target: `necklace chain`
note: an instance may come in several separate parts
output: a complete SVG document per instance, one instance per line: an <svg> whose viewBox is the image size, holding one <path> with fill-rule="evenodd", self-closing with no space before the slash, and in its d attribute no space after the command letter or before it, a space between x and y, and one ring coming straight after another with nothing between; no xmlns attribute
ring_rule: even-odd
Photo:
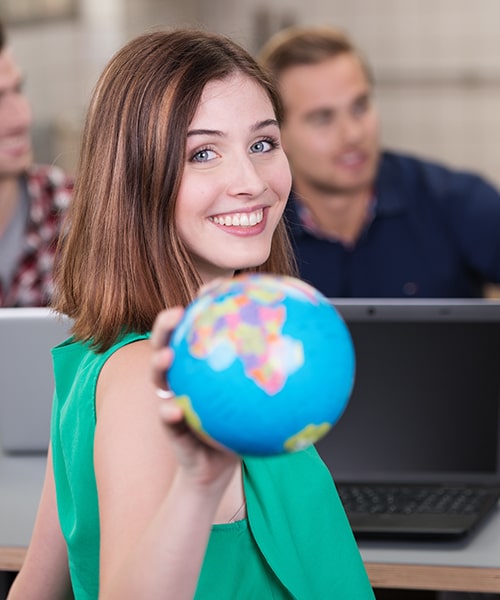
<svg viewBox="0 0 500 600"><path fill-rule="evenodd" d="M229 520L228 523L234 522L236 519L236 518L244 508L246 504L246 500L244 499L242 503L237 510L232 516Z"/></svg>

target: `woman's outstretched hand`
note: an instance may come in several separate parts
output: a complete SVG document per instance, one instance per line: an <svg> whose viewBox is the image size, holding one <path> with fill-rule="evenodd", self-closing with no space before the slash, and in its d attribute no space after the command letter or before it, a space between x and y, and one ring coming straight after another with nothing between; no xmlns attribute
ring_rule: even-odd
<svg viewBox="0 0 500 600"><path fill-rule="evenodd" d="M214 443L207 443L197 436L186 423L182 407L176 402L174 393L169 390L167 383L167 374L174 358L172 349L167 345L172 332L182 317L183 309L178 307L162 311L156 318L151 335L151 343L153 347L152 364L152 376L160 402L160 415L166 426L166 430L172 441L179 464L196 479L197 483L204 485L219 482L224 488L228 483L239 461L239 457L232 452Z"/></svg>

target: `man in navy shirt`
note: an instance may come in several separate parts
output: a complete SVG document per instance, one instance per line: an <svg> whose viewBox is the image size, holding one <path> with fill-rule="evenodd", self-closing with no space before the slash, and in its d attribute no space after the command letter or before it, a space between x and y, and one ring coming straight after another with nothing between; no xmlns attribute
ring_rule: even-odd
<svg viewBox="0 0 500 600"><path fill-rule="evenodd" d="M381 150L379 118L373 100L373 80L368 64L344 32L328 27L293 27L277 33L261 51L260 60L275 76L282 95L285 111L281 137L293 172L293 190L286 210L301 276L329 297L482 297L486 283L500 283L500 194L493 186L475 174L455 171L435 163Z"/></svg>

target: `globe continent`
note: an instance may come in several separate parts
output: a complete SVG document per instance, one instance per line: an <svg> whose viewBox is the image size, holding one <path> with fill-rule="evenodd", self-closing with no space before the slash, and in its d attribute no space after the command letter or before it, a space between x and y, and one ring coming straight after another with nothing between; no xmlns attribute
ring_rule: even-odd
<svg viewBox="0 0 500 600"><path fill-rule="evenodd" d="M255 273L218 281L207 288L187 309L171 340L175 357L168 375L168 382L184 409L189 425L208 441L212 440L242 455L264 456L299 450L313 443L326 434L345 409L353 386L355 361L352 341L346 325L328 300L314 288L295 278Z"/></svg>

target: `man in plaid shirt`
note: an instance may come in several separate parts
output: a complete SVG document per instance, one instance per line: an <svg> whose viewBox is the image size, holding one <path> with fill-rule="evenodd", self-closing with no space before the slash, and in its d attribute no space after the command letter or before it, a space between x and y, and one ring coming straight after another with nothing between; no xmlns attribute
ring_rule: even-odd
<svg viewBox="0 0 500 600"><path fill-rule="evenodd" d="M50 303L53 290L53 279L52 274L57 241L61 231L63 217L70 201L73 182L62 170L54 166L34 165L30 133L32 116L29 104L22 92L22 76L5 41L4 30L0 22L0 307L44 306Z"/></svg>

